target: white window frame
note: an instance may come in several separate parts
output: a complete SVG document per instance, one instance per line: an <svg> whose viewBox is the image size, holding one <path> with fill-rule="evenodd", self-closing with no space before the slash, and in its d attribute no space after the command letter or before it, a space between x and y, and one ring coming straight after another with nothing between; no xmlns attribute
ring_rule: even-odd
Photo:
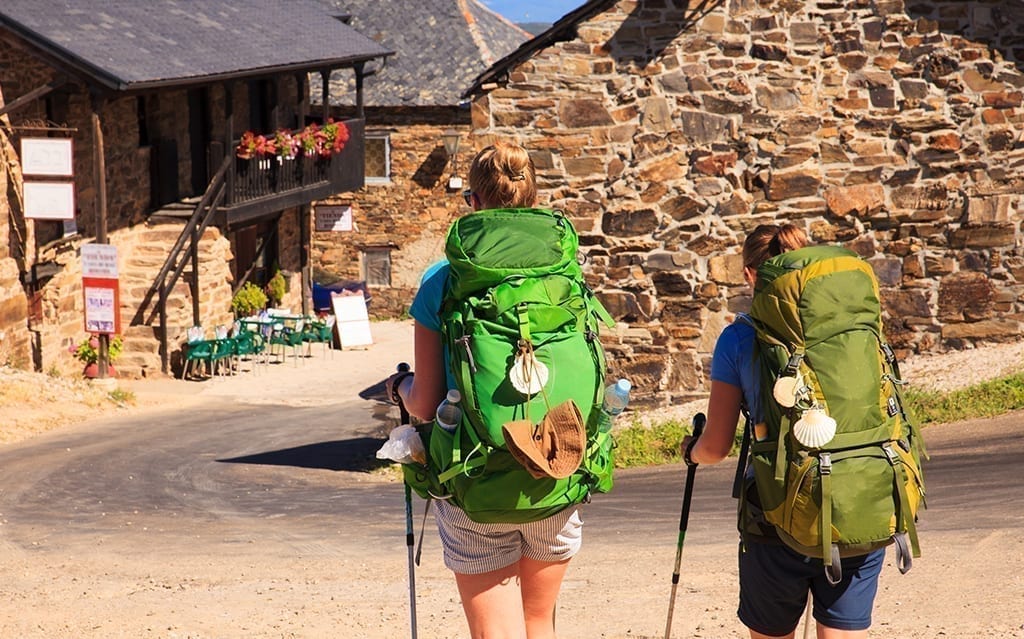
<svg viewBox="0 0 1024 639"><path fill-rule="evenodd" d="M369 288L391 288L393 279L393 268L392 256L393 246L383 245L379 246L365 246L360 249L361 275L363 280ZM387 282L383 283L375 282L371 282L369 268L369 261L368 257L371 253L376 254L382 254L387 262Z"/></svg>

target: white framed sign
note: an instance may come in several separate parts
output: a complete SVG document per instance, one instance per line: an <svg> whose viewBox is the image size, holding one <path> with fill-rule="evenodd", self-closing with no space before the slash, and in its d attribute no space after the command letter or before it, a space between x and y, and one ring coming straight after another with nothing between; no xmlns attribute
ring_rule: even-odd
<svg viewBox="0 0 1024 639"><path fill-rule="evenodd" d="M351 206L317 206L315 212L315 231L345 232L353 230L353 223L352 210Z"/></svg>
<svg viewBox="0 0 1024 639"><path fill-rule="evenodd" d="M54 138L24 138L21 142L21 152L22 170L25 175L44 176L73 176L73 151L71 138L58 139Z"/></svg>
<svg viewBox="0 0 1024 639"><path fill-rule="evenodd" d="M74 182L38 182L24 181L24 217L32 219L63 220L74 219L75 211L75 197Z"/></svg>
<svg viewBox="0 0 1024 639"><path fill-rule="evenodd" d="M373 344L369 318L363 294L341 294L331 293L331 300L332 308L337 320L335 324L342 349L357 346L365 346Z"/></svg>
<svg viewBox="0 0 1024 639"><path fill-rule="evenodd" d="M118 279L118 262L117 247L109 244L85 244L80 247L83 277L88 277L108 279Z"/></svg>

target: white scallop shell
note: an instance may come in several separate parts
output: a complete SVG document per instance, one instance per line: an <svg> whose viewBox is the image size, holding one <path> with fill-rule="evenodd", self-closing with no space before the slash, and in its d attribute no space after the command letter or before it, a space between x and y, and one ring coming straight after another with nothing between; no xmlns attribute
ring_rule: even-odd
<svg viewBox="0 0 1024 639"><path fill-rule="evenodd" d="M787 376L778 378L773 386L773 396L776 402L781 406L785 408L792 408L796 402L796 394L798 387L801 383L801 379L798 377Z"/></svg>
<svg viewBox="0 0 1024 639"><path fill-rule="evenodd" d="M793 425L792 430L795 439L801 444L809 448L820 448L832 440L836 432L837 424L835 420L826 414L822 408L811 408L804 412L800 419Z"/></svg>
<svg viewBox="0 0 1024 639"><path fill-rule="evenodd" d="M534 356L532 352L521 354L516 357L508 375L510 382L516 390L525 395L532 395L540 391L547 382L549 377L548 368Z"/></svg>

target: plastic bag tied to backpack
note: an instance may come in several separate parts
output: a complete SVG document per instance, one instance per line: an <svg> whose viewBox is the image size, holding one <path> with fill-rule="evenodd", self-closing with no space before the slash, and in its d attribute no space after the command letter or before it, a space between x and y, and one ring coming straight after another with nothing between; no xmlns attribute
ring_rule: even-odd
<svg viewBox="0 0 1024 639"><path fill-rule="evenodd" d="M376 453L377 459L387 459L404 464L414 463L426 464L426 452L420 435L411 425L403 424L393 429L389 434L388 439Z"/></svg>

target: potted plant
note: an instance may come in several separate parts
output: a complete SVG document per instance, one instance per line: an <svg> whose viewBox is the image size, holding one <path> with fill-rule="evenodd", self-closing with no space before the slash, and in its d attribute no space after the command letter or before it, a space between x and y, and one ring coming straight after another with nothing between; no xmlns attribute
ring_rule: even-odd
<svg viewBox="0 0 1024 639"><path fill-rule="evenodd" d="M85 364L83 374L89 378L98 377L98 364L100 344L98 334L92 334L76 345L72 345L69 350L75 357ZM114 335L109 338L107 351L108 359L108 374L112 377L116 376L116 372L112 364L123 351L123 340L120 335Z"/></svg>
<svg viewBox="0 0 1024 639"><path fill-rule="evenodd" d="M236 318L248 317L253 315L266 307L268 299L267 296L262 289L251 282L246 282L235 294L230 305Z"/></svg>
<svg viewBox="0 0 1024 639"><path fill-rule="evenodd" d="M274 275L267 283L265 290L271 306L276 307L280 306L287 291L287 282L281 270L277 269Z"/></svg>

